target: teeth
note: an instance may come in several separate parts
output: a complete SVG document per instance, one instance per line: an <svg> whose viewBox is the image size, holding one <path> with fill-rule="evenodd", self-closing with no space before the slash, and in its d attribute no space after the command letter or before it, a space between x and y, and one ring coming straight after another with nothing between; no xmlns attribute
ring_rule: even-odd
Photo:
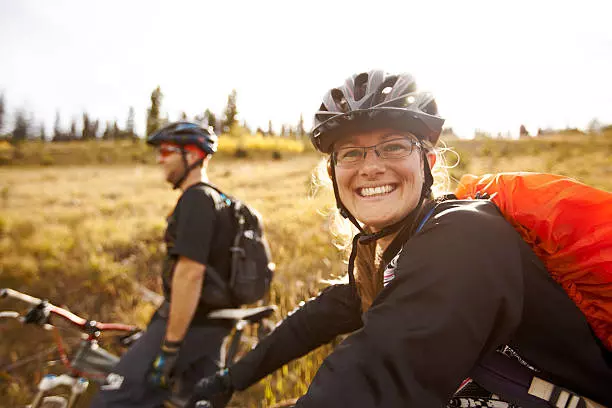
<svg viewBox="0 0 612 408"><path fill-rule="evenodd" d="M388 193L392 191L393 191L393 187L390 185L383 185L385 186L370 187L362 188L360 191L360 195L366 197L375 195L379 195Z"/></svg>

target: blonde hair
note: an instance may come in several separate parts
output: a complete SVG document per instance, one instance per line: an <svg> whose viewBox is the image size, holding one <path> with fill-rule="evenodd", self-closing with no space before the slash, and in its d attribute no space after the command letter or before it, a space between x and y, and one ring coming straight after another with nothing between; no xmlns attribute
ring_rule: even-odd
<svg viewBox="0 0 612 408"><path fill-rule="evenodd" d="M368 243L357 244L354 272L356 287L361 300L362 310L367 311L376 297L383 287L383 269L385 265L381 265L382 251L376 240ZM329 215L330 230L334 236L336 246L348 255L351 249L352 238L359 231L349 220L341 216L339 211L334 202L334 207L325 212ZM431 171L434 180L432 191L434 198L448 193L450 185L449 169L444 158L444 153L450 151L458 157L457 153L446 147L436 149L430 144L425 142L425 149L427 154L432 153L436 154L436 162ZM331 156L322 160L315 169L312 177L314 192L321 187L333 190L332 181L329 174ZM366 225L364 231L371 232ZM341 281L346 282L347 276Z"/></svg>

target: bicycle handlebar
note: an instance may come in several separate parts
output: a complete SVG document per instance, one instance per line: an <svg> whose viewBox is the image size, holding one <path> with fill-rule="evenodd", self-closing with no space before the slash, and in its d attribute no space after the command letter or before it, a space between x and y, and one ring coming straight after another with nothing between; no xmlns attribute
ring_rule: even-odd
<svg viewBox="0 0 612 408"><path fill-rule="evenodd" d="M2 288L0 291L0 298L11 298L19 300L29 304L35 307L40 307L42 311L45 315L52 314L59 316L63 318L84 332L91 335L97 332L108 331L123 331L128 332L140 330L136 326L118 323L104 323L85 319L67 310L40 299L31 296L9 288ZM36 322L39 324L47 322Z"/></svg>

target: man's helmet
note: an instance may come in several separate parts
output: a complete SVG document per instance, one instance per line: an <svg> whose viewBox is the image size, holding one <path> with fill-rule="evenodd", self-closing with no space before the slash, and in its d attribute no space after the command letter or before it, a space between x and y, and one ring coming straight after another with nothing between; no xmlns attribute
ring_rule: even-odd
<svg viewBox="0 0 612 408"><path fill-rule="evenodd" d="M210 155L214 154L217 150L218 144L218 138L211 127L204 128L197 124L190 122L183 121L172 123L156 131L147 138L147 143L154 146L158 146L162 143L172 143L182 147L189 145L193 145Z"/></svg>
<svg viewBox="0 0 612 408"><path fill-rule="evenodd" d="M435 145L439 138L444 122L439 116L435 99L430 93L417 91L416 83L412 75L408 74L391 75L381 70L374 70L354 75L346 80L344 84L327 92L319 109L315 114L314 127L311 136L311 140L316 149L324 153L329 153L334 142L352 129L362 129L386 127L409 132Z"/></svg>

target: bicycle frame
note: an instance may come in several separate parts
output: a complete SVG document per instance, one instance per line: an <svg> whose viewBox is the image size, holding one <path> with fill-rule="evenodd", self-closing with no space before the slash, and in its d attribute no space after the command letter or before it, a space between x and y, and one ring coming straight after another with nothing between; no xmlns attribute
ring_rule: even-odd
<svg viewBox="0 0 612 408"><path fill-rule="evenodd" d="M102 332L113 331L128 333L135 333L140 330L135 326L116 323L104 323L88 320L76 315L69 311L45 301L11 289L0 289L0 298L13 298L31 305L32 307L24 317L16 312L1 312L0 317L9 318L14 318L25 324L33 323L49 330L58 330L51 322L52 316L60 317L75 327L83 334L83 338L70 360L61 341L61 337L57 335L56 340L61 359L69 372L59 375L51 374L45 375L39 383L37 392L30 407L35 408L41 407L48 392L60 386L70 386L69 398L65 406L69 408L73 408L83 393L87 390L90 380L103 384L106 376L119 360L117 356L109 352L100 346L97 340Z"/></svg>
<svg viewBox="0 0 612 408"><path fill-rule="evenodd" d="M38 389L30 408L39 408L43 406L48 393L58 387L63 386L70 387L69 399L65 404L65 408L74 408L82 395L88 388L90 381L103 385L107 383L107 376L111 375L113 367L118 363L119 357L109 352L100 346L97 340L102 332L115 331L129 334L141 331L135 326L116 323L103 323L86 319L76 315L69 311L48 302L14 290L6 288L0 290L0 298L11 298L19 300L32 306L25 316L13 311L0 312L0 318L14 318L25 324L34 323L46 329L57 331L56 327L51 323L51 316L60 317L75 327L83 334L83 338L69 360L60 336L56 336L57 347L64 365L68 369L68 373L57 375L51 374L44 376L38 385ZM234 322L234 330L230 337L224 360L226 366L235 359L245 329L248 325L259 323L277 310L277 306L270 305L245 309L222 309L211 312L208 317L212 319L230 320Z"/></svg>

